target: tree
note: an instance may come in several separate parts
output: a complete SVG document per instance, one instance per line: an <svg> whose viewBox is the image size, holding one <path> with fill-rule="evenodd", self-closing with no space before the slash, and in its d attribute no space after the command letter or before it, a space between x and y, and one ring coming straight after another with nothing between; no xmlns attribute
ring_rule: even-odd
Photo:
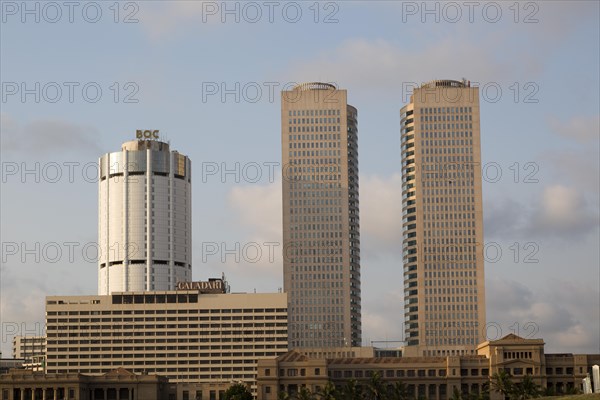
<svg viewBox="0 0 600 400"><path fill-rule="evenodd" d="M337 400L337 390L334 384L330 381L323 387L323 388L318 391L317 395L323 400Z"/></svg>
<svg viewBox="0 0 600 400"><path fill-rule="evenodd" d="M227 389L224 394L224 400L253 400L252 393L248 390L247 386L241 383L236 383Z"/></svg>
<svg viewBox="0 0 600 400"><path fill-rule="evenodd" d="M385 398L386 391L381 377L381 373L378 371L371 375L366 391L367 393L367 399L374 400L384 400Z"/></svg>
<svg viewBox="0 0 600 400"><path fill-rule="evenodd" d="M510 374L504 370L500 370L499 372L493 374L491 378L491 385L494 391L500 393L505 397L509 396L513 393L514 385L512 381L512 378Z"/></svg>
<svg viewBox="0 0 600 400"><path fill-rule="evenodd" d="M404 382L398 381L392 385L388 386L388 399L391 400L407 400L409 396L408 395L408 391L406 386Z"/></svg>
<svg viewBox="0 0 600 400"><path fill-rule="evenodd" d="M278 393L278 400L289 400L290 398L289 394L287 392L283 391L282 391Z"/></svg>
<svg viewBox="0 0 600 400"><path fill-rule="evenodd" d="M462 394L458 388L454 386L452 396L451 395L450 400L463 400L462 395Z"/></svg>
<svg viewBox="0 0 600 400"><path fill-rule="evenodd" d="M305 387L301 387L299 391L294 397L298 400L315 400L315 396L309 389Z"/></svg>
<svg viewBox="0 0 600 400"><path fill-rule="evenodd" d="M346 400L363 400L363 392L361 387L360 387L355 379L350 379L347 383L342 390L342 394L341 399Z"/></svg>
<svg viewBox="0 0 600 400"><path fill-rule="evenodd" d="M526 375L521 382L514 385L512 392L511 399L516 400L524 400L541 396L541 387L535 383L530 375Z"/></svg>

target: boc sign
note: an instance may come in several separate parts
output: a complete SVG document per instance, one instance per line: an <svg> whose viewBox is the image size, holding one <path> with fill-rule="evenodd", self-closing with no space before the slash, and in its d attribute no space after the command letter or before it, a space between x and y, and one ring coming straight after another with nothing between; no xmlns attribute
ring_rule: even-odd
<svg viewBox="0 0 600 400"><path fill-rule="evenodd" d="M136 130L136 138L139 139L158 139L159 137L159 130Z"/></svg>

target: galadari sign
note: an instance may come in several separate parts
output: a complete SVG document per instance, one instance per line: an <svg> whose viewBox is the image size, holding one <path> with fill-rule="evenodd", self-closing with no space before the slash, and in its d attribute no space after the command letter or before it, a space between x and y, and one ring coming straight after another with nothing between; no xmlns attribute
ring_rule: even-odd
<svg viewBox="0 0 600 400"><path fill-rule="evenodd" d="M179 290L198 290L202 293L225 293L225 285L221 279L215 279L207 281L185 282L178 282L176 289Z"/></svg>

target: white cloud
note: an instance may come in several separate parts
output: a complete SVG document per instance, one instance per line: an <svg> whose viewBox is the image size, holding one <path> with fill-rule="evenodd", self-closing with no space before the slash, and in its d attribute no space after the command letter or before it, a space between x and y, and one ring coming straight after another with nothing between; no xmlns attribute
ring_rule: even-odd
<svg viewBox="0 0 600 400"><path fill-rule="evenodd" d="M389 251L397 250L401 246L402 236L402 179L400 174L395 174L389 177L382 177L375 175L364 175L360 177L360 204L361 238L368 241L370 245L380 250L385 249Z"/></svg>
<svg viewBox="0 0 600 400"><path fill-rule="evenodd" d="M598 227L599 218L598 211L589 207L583 195L574 188L561 185L553 185L545 188L542 193L539 203L539 208L534 212L529 230L536 233L541 233L561 235L577 235L586 233Z"/></svg>
<svg viewBox="0 0 600 400"><path fill-rule="evenodd" d="M282 227L282 197L281 178L271 184L267 185L247 185L234 187L228 195L230 205L239 215L241 223L256 230L254 235L258 238L281 241Z"/></svg>
<svg viewBox="0 0 600 400"><path fill-rule="evenodd" d="M570 139L574 139L582 143L593 141L597 143L600 139L600 115L588 116L579 116L575 116L567 121L563 121L554 116L549 119L549 125L554 132L562 136Z"/></svg>
<svg viewBox="0 0 600 400"><path fill-rule="evenodd" d="M203 3L213 3L215 2L197 1L178 1L154 2L144 3L140 9L139 18L142 29L147 33L150 38L155 39L164 38L184 31L181 30L182 25L190 24L195 22L202 23L203 8L207 6Z"/></svg>
<svg viewBox="0 0 600 400"><path fill-rule="evenodd" d="M474 82L480 82L480 85L505 79L514 79L531 66L518 64L507 65L505 61L500 61L492 46L479 46L472 37L453 36L416 50L381 39L370 40L359 38L347 40L335 49L321 52L315 59L306 61L296 59L290 69L290 75L297 81L311 81L317 77L322 81L338 83L342 87L351 87L353 91L364 90L389 93L390 88L395 88L398 97L406 94L405 88L411 88L416 84L436 79L459 79L465 77ZM408 98L401 98L404 103Z"/></svg>

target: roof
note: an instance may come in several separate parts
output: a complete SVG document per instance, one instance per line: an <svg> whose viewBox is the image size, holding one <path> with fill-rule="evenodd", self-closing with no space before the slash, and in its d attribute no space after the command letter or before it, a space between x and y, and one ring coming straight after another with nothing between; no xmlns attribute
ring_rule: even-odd
<svg viewBox="0 0 600 400"><path fill-rule="evenodd" d="M103 375L103 376L108 377L127 377L136 376L136 374L130 371L123 368L118 368L116 369L108 372Z"/></svg>
<svg viewBox="0 0 600 400"><path fill-rule="evenodd" d="M307 361L310 359L305 355L295 350L292 350L287 353L280 356L277 359L278 362L290 362Z"/></svg>

